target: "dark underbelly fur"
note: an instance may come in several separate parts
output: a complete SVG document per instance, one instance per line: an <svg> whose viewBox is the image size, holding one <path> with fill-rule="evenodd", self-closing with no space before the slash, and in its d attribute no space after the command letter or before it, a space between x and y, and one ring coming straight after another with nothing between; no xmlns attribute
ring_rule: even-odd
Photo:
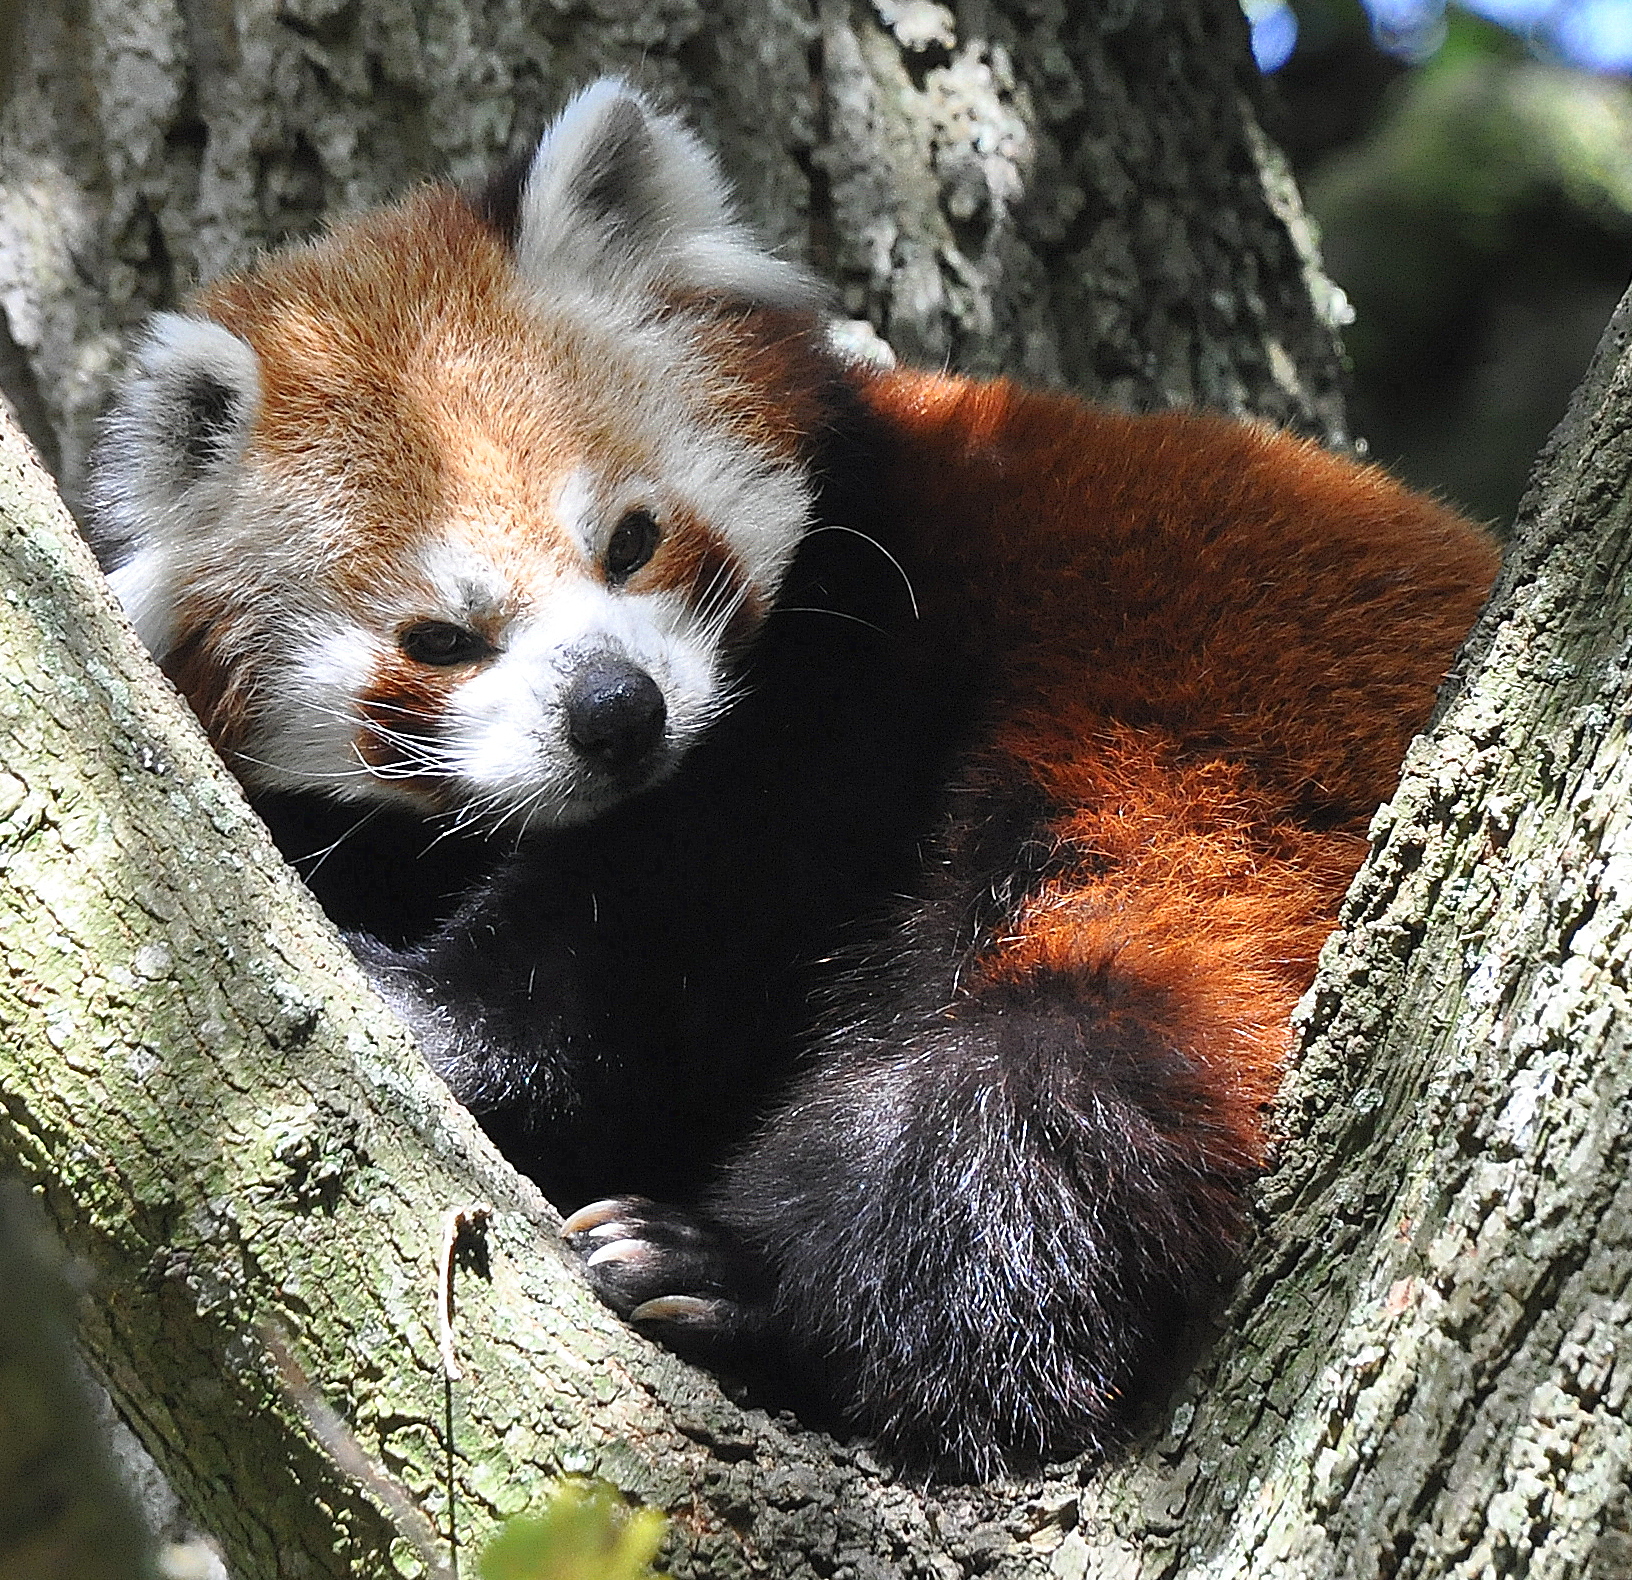
<svg viewBox="0 0 1632 1580"><path fill-rule="evenodd" d="M861 1425L911 1466L975 1475L1114 1440L1134 1386L1224 1265L1242 1178L1200 1180L1183 1148L1127 1159L1194 1075L1160 1050L1120 1047L1121 1021L1099 986L1042 980L949 1014L962 969L984 926L1017 903L1046 813L1023 786L958 787L956 762L979 726L980 680L926 651L898 575L880 575L878 549L845 532L811 537L744 673L744 695L667 783L585 828L536 834L522 845L434 839L435 828L373 820L319 865L298 858L334 834L277 806L277 832L435 1065L511 1159L565 1211L616 1192L624 1199L572 1237L599 1294L626 1316L657 1295L690 1297L644 1325L682 1352L753 1379L818 1418ZM640 1248L634 1258L587 1259L613 1242Z"/></svg>
<svg viewBox="0 0 1632 1580"><path fill-rule="evenodd" d="M673 779L586 827L507 837L446 836L434 822L296 798L266 798L258 804L279 845L376 974L411 970L439 1018L411 1015L433 1061L507 1154L564 1212L611 1192L637 1192L688 1205L700 1201L781 1088L803 1047L836 956L855 949L913 881L938 809L941 766L958 731L951 687L926 685L907 643L887 628L900 612L872 594L871 550L840 537L813 539L745 670L741 700L691 753Z"/></svg>

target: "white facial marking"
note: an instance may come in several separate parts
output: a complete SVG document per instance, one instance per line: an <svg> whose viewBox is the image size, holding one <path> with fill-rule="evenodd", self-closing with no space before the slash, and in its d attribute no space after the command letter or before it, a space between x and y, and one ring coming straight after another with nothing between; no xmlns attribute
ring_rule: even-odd
<svg viewBox="0 0 1632 1580"><path fill-rule="evenodd" d="M273 789L316 789L339 799L356 800L388 793L389 785L360 757L357 734L363 721L357 702L375 672L383 648L379 639L358 625L337 620L315 627L299 647L296 663L278 673L258 714L261 725L245 747L253 779ZM402 799L401 794L388 794L387 799Z"/></svg>
<svg viewBox="0 0 1632 1580"><path fill-rule="evenodd" d="M417 618L446 620L457 623L466 620L486 620L499 615L514 599L516 591L508 577L483 554L457 536L449 534L420 549L416 557L417 568L431 592L421 607L404 605L401 618L405 622Z"/></svg>
<svg viewBox="0 0 1632 1580"><path fill-rule="evenodd" d="M643 771L644 784L666 776L717 706L718 678L675 627L675 601L659 595L624 596L586 575L562 577L546 598L507 627L499 653L460 685L450 701L446 739L448 760L465 803L495 821L515 820L525 825L582 822L625 797L631 791L582 758L568 739L565 697L585 662L596 655L622 658L642 668L663 694L667 717L664 743Z"/></svg>
<svg viewBox="0 0 1632 1580"><path fill-rule="evenodd" d="M164 549L151 544L140 548L135 555L108 575L109 584L145 646L156 655L163 655L172 644L174 619L173 578Z"/></svg>
<svg viewBox="0 0 1632 1580"><path fill-rule="evenodd" d="M402 522L403 555L363 589L347 570L378 525L360 510L347 436L267 435L255 423L262 374L255 352L224 325L162 314L142 344L108 431L97 496L115 588L156 656L201 633L250 709L217 727L242 746L245 778L256 784L427 805L425 778L446 789L432 799L474 822L503 825L581 822L668 773L726 704L730 673L722 647L731 610L703 610L683 591L608 585L598 566L619 520L633 508L700 523L736 556L749 595L768 608L809 522L813 488L805 467L756 437L756 397L716 363L709 328L675 310L676 292L698 291L788 307L815 303L809 278L763 249L736 219L719 169L690 132L618 82L601 83L575 101L541 145L523 194L514 281L490 305L497 315L527 314L544 354L493 382L497 434L550 431L544 455L578 452L542 516L512 538L501 520L475 520ZM595 654L637 665L663 693L666 726L661 746L621 778L571 745L564 699L583 663ZM389 737L388 711L361 702L413 668L398 644L403 627L425 619L471 626L491 647L472 661L428 667L420 705L437 711L393 742L400 766L368 767L369 732ZM489 348L478 325L465 359L516 355L501 335ZM343 276L345 233L312 255ZM358 312L342 289L328 302L319 275L316 308ZM219 383L235 400L199 400L198 379ZM278 330L262 328L256 341L273 358ZM199 415L190 446L176 418ZM408 347L416 369L442 365Z"/></svg>
<svg viewBox="0 0 1632 1580"><path fill-rule="evenodd" d="M580 466L569 471L557 490L553 505L554 517L563 532L576 546L586 562L593 560L597 553L596 535L600 512L594 488L592 475L587 468Z"/></svg>

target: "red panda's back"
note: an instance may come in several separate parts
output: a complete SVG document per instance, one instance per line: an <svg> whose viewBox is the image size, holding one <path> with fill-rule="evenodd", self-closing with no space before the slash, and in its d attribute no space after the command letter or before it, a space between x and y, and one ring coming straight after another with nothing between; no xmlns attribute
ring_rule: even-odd
<svg viewBox="0 0 1632 1580"><path fill-rule="evenodd" d="M1107 720L1158 730L1177 744L1245 761L1298 801L1327 808L1328 819L1362 822L1393 787L1405 746L1428 717L1436 691L1487 592L1499 558L1494 543L1465 520L1372 470L1267 428L1184 412L1134 418L1016 387L899 370L871 379L865 397L891 433L888 492L926 623L993 671L1007 735L1044 769Z"/></svg>
<svg viewBox="0 0 1632 1580"><path fill-rule="evenodd" d="M1258 1158L1262 1107L1274 1091L1288 1043L1288 1020L1363 852L1367 820L1393 789L1406 746L1420 727L1497 568L1495 546L1471 524L1370 470L1269 429L1191 413L1128 417L1011 386L896 370L869 380L865 397L887 433L882 513L915 586L923 639L978 679L981 721L959 779L993 796L1040 805L1041 877L969 964L968 981L996 991L1039 980L1117 980L1138 1035L1180 1050L1202 1074L1194 1101L1214 1119L1184 1129L1220 1178Z"/></svg>

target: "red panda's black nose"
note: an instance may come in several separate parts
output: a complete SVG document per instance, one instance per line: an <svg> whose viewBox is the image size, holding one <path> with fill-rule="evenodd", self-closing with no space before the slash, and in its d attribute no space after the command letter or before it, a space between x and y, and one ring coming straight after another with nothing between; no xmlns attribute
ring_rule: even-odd
<svg viewBox="0 0 1632 1580"><path fill-rule="evenodd" d="M602 654L588 660L571 683L564 698L568 738L579 754L603 768L619 772L633 769L654 752L663 739L667 710L662 692L646 672L626 659Z"/></svg>

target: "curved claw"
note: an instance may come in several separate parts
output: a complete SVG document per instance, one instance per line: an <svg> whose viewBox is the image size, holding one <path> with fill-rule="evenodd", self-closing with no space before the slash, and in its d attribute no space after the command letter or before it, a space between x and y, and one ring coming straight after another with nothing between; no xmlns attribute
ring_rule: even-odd
<svg viewBox="0 0 1632 1580"><path fill-rule="evenodd" d="M639 1239L625 1237L612 1241L597 1248L585 1261L585 1266L592 1268L608 1262L638 1262L651 1259L655 1252L650 1243Z"/></svg>
<svg viewBox="0 0 1632 1580"><path fill-rule="evenodd" d="M646 1199L638 1197L620 1197L598 1200L579 1208L563 1222L559 1231L563 1239L571 1239L626 1215L631 1206L647 1205Z"/></svg>
<svg viewBox="0 0 1632 1580"><path fill-rule="evenodd" d="M628 1320L634 1323L657 1321L672 1323L679 1327L702 1326L714 1327L718 1324L727 1304L726 1302L685 1295L666 1295L645 1301L631 1311Z"/></svg>

